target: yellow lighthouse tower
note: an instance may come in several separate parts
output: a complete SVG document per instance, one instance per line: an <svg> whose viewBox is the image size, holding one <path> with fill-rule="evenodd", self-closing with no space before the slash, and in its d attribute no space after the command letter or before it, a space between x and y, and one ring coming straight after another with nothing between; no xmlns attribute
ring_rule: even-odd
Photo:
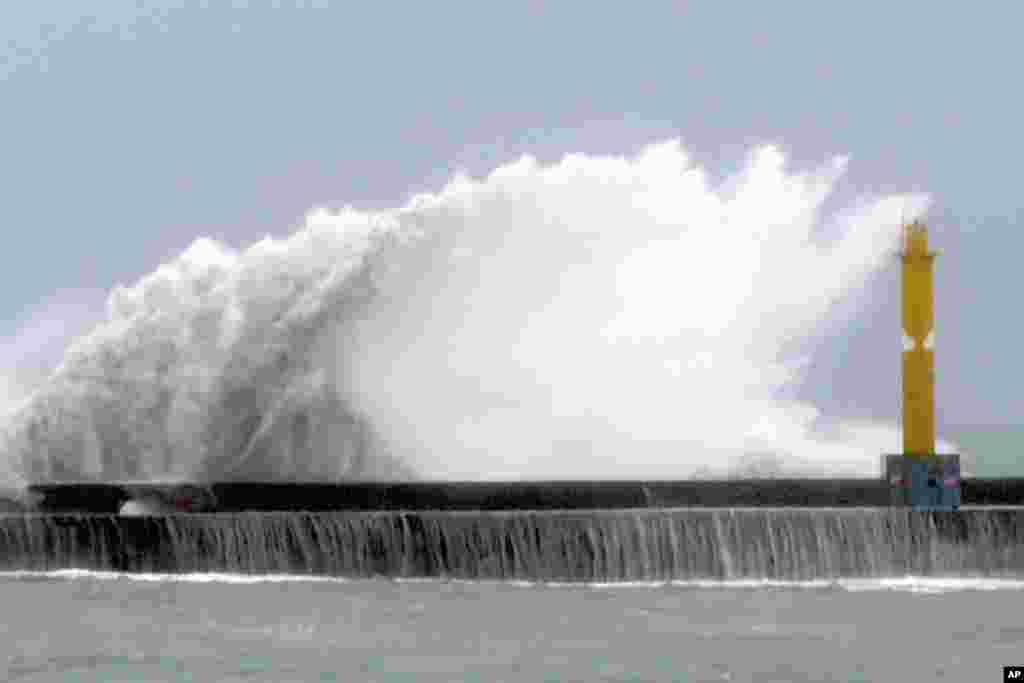
<svg viewBox="0 0 1024 683"><path fill-rule="evenodd" d="M936 254L929 248L927 228L922 221L917 220L903 227L901 258L902 265L901 310L903 346L902 365L902 402L903 454L886 456L884 472L892 488L892 503L927 510L957 510L960 504L960 480L959 455L936 455L935 418L934 310L933 269Z"/></svg>
<svg viewBox="0 0 1024 683"><path fill-rule="evenodd" d="M934 377L934 350L933 269L935 253L929 250L927 228L921 221L904 226L903 236L902 265L902 320L903 342L902 379L903 455L923 459L931 458L935 454Z"/></svg>

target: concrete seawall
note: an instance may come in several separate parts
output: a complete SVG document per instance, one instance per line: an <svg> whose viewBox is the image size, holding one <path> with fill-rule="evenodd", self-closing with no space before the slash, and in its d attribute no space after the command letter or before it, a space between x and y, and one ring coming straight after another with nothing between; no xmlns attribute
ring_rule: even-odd
<svg viewBox="0 0 1024 683"><path fill-rule="evenodd" d="M161 573L213 572L371 577L414 577L591 582L748 579L821 580L858 577L929 576L994 576L1024 578L1024 509L975 508L957 513L922 513L900 508L689 508L685 509L501 511L357 511L167 515L136 517L93 514L34 514L0 515L0 571L49 571L63 569Z"/></svg>
<svg viewBox="0 0 1024 683"><path fill-rule="evenodd" d="M140 482L89 483L81 482L36 484L29 487L32 512L117 513L128 500L143 501L152 512L184 512L418 510L526 510L703 507L841 507L888 506L891 487L879 479L772 479L768 480L482 482L355 483L279 483L261 482L168 484ZM965 479L962 484L962 505L981 506L1024 505L1024 479Z"/></svg>

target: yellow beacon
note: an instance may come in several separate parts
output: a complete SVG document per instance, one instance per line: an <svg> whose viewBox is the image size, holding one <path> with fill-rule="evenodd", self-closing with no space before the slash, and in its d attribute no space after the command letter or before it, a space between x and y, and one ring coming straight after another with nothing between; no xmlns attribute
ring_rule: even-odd
<svg viewBox="0 0 1024 683"><path fill-rule="evenodd" d="M934 350L933 268L935 253L929 250L927 230L923 223L916 221L904 227L902 259L902 313L903 343L902 378L903 455L921 459L931 458L935 452L934 385Z"/></svg>
<svg viewBox="0 0 1024 683"><path fill-rule="evenodd" d="M937 455L935 445L935 399L933 268L936 254L930 250L926 225L917 220L903 227L901 259L902 263L902 390L903 454L886 456L884 470L892 488L893 504L912 506L916 509L941 510L957 510L960 504L960 472L958 455Z"/></svg>

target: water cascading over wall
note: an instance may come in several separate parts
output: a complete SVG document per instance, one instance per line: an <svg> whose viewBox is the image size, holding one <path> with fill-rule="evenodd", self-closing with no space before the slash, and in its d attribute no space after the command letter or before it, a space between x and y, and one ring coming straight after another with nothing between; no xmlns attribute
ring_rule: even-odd
<svg viewBox="0 0 1024 683"><path fill-rule="evenodd" d="M140 572L206 572L310 574L349 577L433 577L490 580L527 580L587 582L748 579L800 580L902 576L1024 576L1024 517L1020 510L1007 508L974 509L957 513L920 513L894 508L806 509L736 509L707 509L585 511L260 513L175 515L129 518L108 515L13 515L0 517L0 568L4 570L51 570L72 568Z"/></svg>

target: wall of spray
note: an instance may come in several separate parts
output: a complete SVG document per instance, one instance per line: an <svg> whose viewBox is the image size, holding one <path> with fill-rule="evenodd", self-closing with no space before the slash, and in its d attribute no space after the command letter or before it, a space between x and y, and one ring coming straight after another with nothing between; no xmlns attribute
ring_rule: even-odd
<svg viewBox="0 0 1024 683"><path fill-rule="evenodd" d="M4 467L13 486L27 479L341 479L662 478L749 473L830 476L877 476L879 454L899 447L897 423L835 424L827 434L817 431L818 409L794 397L814 342L829 325L829 312L856 292L870 274L891 262L902 220L925 213L927 196L868 197L827 215L822 208L847 166L842 157L810 170L790 170L776 147L756 148L741 171L715 184L675 140L626 157L572 155L546 167L527 157L498 168L485 178L456 177L440 191L388 211L313 211L297 232L237 250L204 238L139 282L110 293L106 320L72 344L58 368L9 419L3 431Z"/></svg>

